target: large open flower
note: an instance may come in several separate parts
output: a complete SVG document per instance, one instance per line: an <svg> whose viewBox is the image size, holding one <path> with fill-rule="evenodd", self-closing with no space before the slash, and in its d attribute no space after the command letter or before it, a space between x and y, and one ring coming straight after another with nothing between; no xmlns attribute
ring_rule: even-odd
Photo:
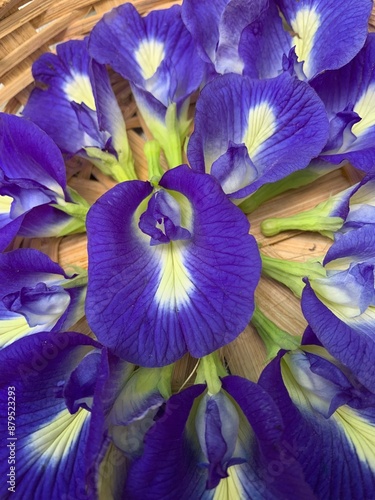
<svg viewBox="0 0 375 500"><path fill-rule="evenodd" d="M196 357L204 356L236 338L250 320L254 307L253 294L260 276L260 261L255 239L248 234L249 224L245 216L228 200L215 179L208 175L194 172L186 166L180 166L165 173L155 189L149 182L131 181L120 184L101 197L88 214L89 279L86 312L89 323L101 342L114 350L120 357L145 366L159 366L171 363L188 351Z"/></svg>

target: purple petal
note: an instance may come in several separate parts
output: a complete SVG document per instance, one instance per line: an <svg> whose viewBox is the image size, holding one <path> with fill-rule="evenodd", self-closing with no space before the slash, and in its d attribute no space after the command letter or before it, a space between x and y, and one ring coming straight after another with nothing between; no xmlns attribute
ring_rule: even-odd
<svg viewBox="0 0 375 500"><path fill-rule="evenodd" d="M88 216L89 281L86 308L88 320L101 341L126 360L145 366L160 366L171 363L188 351L198 358L233 340L247 324L253 311L253 292L258 281L260 269L259 256L255 241L248 233L249 226L246 218L225 196L215 179L206 175L193 172L186 165L167 171L160 182L160 187L173 196L180 206L181 226L190 232L191 238L152 246L149 234L136 226L140 217L147 209L146 200L154 190L150 184L136 181L120 184L103 196L91 209ZM228 254L228 243L231 249Z"/></svg>
<svg viewBox="0 0 375 500"><path fill-rule="evenodd" d="M16 403L15 412L15 429L11 435L7 429L8 421L4 418L1 424L1 434L18 440L7 439L8 444L14 443L16 459L16 493L23 498L37 497L42 498L53 498L65 495L76 495L85 489L85 469L88 465L85 449L90 418L90 413L82 409L73 415L67 411L64 399L60 395L62 385L87 351L98 345L95 341L81 334L69 332L58 334L42 333L27 337L0 351L1 411L5 415L5 408L8 404L9 387L13 390ZM11 448L5 445L1 452L0 468L4 479L9 471L8 457ZM10 495L7 489L9 485L4 481L1 487L1 496Z"/></svg>
<svg viewBox="0 0 375 500"><path fill-rule="evenodd" d="M60 285L70 279L61 267L39 251L31 249L20 249L0 255L0 280L3 284L2 291L0 295L0 330L1 336L0 345L4 346L22 336L42 331L60 331L71 326L83 316L83 301L85 293L85 287L81 286L64 289ZM49 305L51 300L55 308L53 315Z"/></svg>
<svg viewBox="0 0 375 500"><path fill-rule="evenodd" d="M336 69L345 65L354 57L363 46L367 33L367 25L373 2L369 0L343 0L339 4L334 0L328 0L323 3L318 0L305 0L298 2L291 0L276 0L276 3L295 34L291 39L291 46L296 45L296 51L299 61L304 61L303 70L305 75L309 79L326 70ZM350 39L346 36L348 32L352 33Z"/></svg>
<svg viewBox="0 0 375 500"><path fill-rule="evenodd" d="M207 84L203 90L197 104L195 128L188 145L188 158L194 170L212 172L213 165L223 154L228 154L229 148L246 146L248 155L254 167L250 167L249 160L241 157L239 148L233 163L235 182L240 188L232 195L238 198L247 196L265 183L274 182L306 166L313 157L319 153L327 140L328 124L325 111L319 99L308 85L285 73L274 79L258 81L232 74L224 75ZM247 187L240 187L247 174L238 180L238 172L243 171L257 177L247 183Z"/></svg>
<svg viewBox="0 0 375 500"><path fill-rule="evenodd" d="M312 488L317 498L367 498L374 489L373 448L369 443L374 439L374 409L370 408L358 411L346 405L339 407L330 418L325 418L310 405L311 396L287 368L283 357L281 361L283 368L283 375L281 375L280 358L272 361L263 372L259 382L272 396L282 414L286 430L284 444L296 457L302 467L306 480ZM323 377L329 372L321 370L320 387L322 391L325 383L329 386L331 382ZM312 374L304 369L303 378L307 381ZM333 370L337 373L337 367L333 366ZM362 397L367 397L365 391Z"/></svg>
<svg viewBox="0 0 375 500"><path fill-rule="evenodd" d="M301 302L303 313L319 340L330 353L353 372L361 383L370 390L374 387L375 379L375 370L373 361L375 353L375 342L372 333L373 331L373 320L366 323L355 324L348 324L342 319L338 317L318 299L310 284L306 283ZM367 321L365 317L363 321Z"/></svg>
<svg viewBox="0 0 375 500"><path fill-rule="evenodd" d="M108 77L105 67L93 62L89 56L86 39L81 41L76 40L57 45L57 54L44 54L33 64L33 75L35 80L45 86L45 88L36 88L32 93L22 114L31 120L50 135L62 151L71 155L81 151L85 147L96 147L105 151L109 136L115 136L114 142L115 146L121 144L121 135L126 137L125 125Z"/></svg>
<svg viewBox="0 0 375 500"><path fill-rule="evenodd" d="M375 120L373 115L371 102L375 94L375 74L374 70L375 52L375 35L370 33L364 47L352 61L339 70L323 73L311 83L325 104L330 120L331 136L339 118L346 112L358 117L349 122L335 142L330 141L324 149L321 156L325 160L337 164L345 160L350 162L356 167L366 172L371 170L375 160L375 149L373 145L375 137Z"/></svg>
<svg viewBox="0 0 375 500"><path fill-rule="evenodd" d="M128 3L120 6L104 16L95 27L91 33L89 47L91 55L102 64L109 64L116 71L142 90L149 92L166 107L171 102L184 102L190 94L197 89L203 79L203 64L197 54L190 35L181 21L180 6L174 6L168 9L152 11L146 17L141 18L134 6Z"/></svg>

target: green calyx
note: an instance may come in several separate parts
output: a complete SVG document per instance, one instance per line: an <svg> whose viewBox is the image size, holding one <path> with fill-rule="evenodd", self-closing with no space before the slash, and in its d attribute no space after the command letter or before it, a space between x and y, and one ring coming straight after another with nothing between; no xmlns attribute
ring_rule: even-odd
<svg viewBox="0 0 375 500"><path fill-rule="evenodd" d="M164 173L160 163L160 156L161 148L159 143L155 140L145 142L144 151L147 160L149 176L149 179L152 185L155 187L157 186L163 174Z"/></svg>
<svg viewBox="0 0 375 500"><path fill-rule="evenodd" d="M73 202L68 202L60 198L57 203L50 205L72 217L71 220L64 226L56 236L65 236L71 234L81 233L86 231L86 218L90 205L84 198L71 188L67 186L67 190Z"/></svg>
<svg viewBox="0 0 375 500"><path fill-rule="evenodd" d="M93 164L106 175L112 177L116 182L121 182L138 179L134 169L134 163L130 148L128 148L128 153L122 153L118 159L110 153L101 150L95 147L84 148L86 153Z"/></svg>
<svg viewBox="0 0 375 500"><path fill-rule="evenodd" d="M272 218L264 220L261 225L262 233L266 236L273 236L283 231L292 230L297 230L318 232L328 237L333 238L333 234L342 227L344 220L339 217L331 217L330 214L336 201L332 198L321 203L311 210L304 211L289 217L281 218Z"/></svg>
<svg viewBox="0 0 375 500"><path fill-rule="evenodd" d="M296 297L301 298L302 292L305 285L303 281L304 276L310 279L326 278L326 270L319 261L324 259L316 259L305 262L297 262L269 257L262 254L262 273L267 276L272 278L288 287Z"/></svg>
<svg viewBox="0 0 375 500"><path fill-rule="evenodd" d="M254 193L240 203L239 207L244 213L248 214L252 212L265 202L290 189L295 189L307 185L311 183L322 175L312 169L307 168L293 173L286 177L276 182L263 185Z"/></svg>
<svg viewBox="0 0 375 500"><path fill-rule="evenodd" d="M69 278L62 282L60 285L65 289L80 287L86 286L88 282L88 271L78 266L70 266L72 267L68 270L77 275L72 278Z"/></svg>
<svg viewBox="0 0 375 500"><path fill-rule="evenodd" d="M220 377L225 377L227 373L221 362L217 351L201 358L197 371L197 375L195 381L196 384L202 383L206 383L208 391L211 395L216 394L221 390L222 383L221 382Z"/></svg>
<svg viewBox="0 0 375 500"><path fill-rule="evenodd" d="M276 356L280 349L293 350L300 347L301 337L293 336L276 325L261 312L258 307L256 307L251 321L265 345L267 352L267 360L271 360Z"/></svg>

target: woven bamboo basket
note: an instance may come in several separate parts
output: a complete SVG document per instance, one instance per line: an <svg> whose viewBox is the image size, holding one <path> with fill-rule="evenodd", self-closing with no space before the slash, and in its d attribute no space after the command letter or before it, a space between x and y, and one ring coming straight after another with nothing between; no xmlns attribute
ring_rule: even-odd
<svg viewBox="0 0 375 500"><path fill-rule="evenodd" d="M56 44L71 39L80 39L87 35L104 13L124 2L120 0L31 0L0 0L0 111L17 114L21 111L34 85L31 70L32 63L44 52L53 51ZM284 217L308 209L359 180L361 175L351 167L346 166L327 175L311 185L279 196L263 205L249 216L252 232L266 255L298 261L324 255L332 241L313 233L287 232L269 238L264 237L260 230L260 223L263 219L276 216ZM256 298L263 312L283 329L297 335L302 334L306 325L298 300L282 285L262 277L256 292ZM222 349L222 356L233 373L256 381L265 365L266 355L264 345L250 324L236 341ZM139 115L128 84L116 74L111 74L112 84L124 115L138 175L142 179L147 179L147 167L143 149L145 141L149 138L147 128ZM87 266L86 235L75 235L61 238L29 239L18 237L9 249L21 248L36 248L47 254L68 271L71 265ZM87 161L74 158L67 163L68 183L91 203L116 184ZM175 391L188 383L197 361L185 355L177 364L174 374L174 387ZM133 0L132 2L142 15L154 9L165 8L182 2L170 2L162 0ZM92 334L84 318L70 329L87 334ZM375 31L375 9L370 18L369 31ZM142 136L138 132L141 126L145 130Z"/></svg>

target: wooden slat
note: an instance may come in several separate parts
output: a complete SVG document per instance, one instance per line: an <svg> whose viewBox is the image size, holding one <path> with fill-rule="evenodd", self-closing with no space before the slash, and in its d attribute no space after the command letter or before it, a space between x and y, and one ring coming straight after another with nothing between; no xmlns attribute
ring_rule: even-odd
<svg viewBox="0 0 375 500"><path fill-rule="evenodd" d="M17 11L0 22L0 38L2 38L26 23L27 22L35 18L44 12L53 1L54 0L41 0L37 1L35 0L23 9Z"/></svg>
<svg viewBox="0 0 375 500"><path fill-rule="evenodd" d="M65 29L71 20L77 17L77 12L74 11L60 18L56 21L50 24L45 28L30 39L26 41L11 53L4 57L0 62L0 77L17 65L28 56L33 53L42 46L47 43L58 34Z"/></svg>

